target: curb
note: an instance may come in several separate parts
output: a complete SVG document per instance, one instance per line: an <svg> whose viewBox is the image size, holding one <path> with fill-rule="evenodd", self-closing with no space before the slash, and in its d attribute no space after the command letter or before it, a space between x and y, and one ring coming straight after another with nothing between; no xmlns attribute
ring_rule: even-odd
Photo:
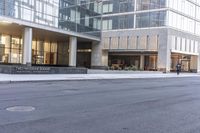
<svg viewBox="0 0 200 133"><path fill-rule="evenodd" d="M44 80L46 79L38 80L27 80L15 81L11 80L5 81L0 81L0 84L4 84L17 83L32 83L47 82L54 82L59 81L57 82L68 81L83 81L98 80L122 80L122 79L126 80L130 80L133 79L131 80L146 79L146 80L153 79L164 79L168 78L166 79L171 78L187 78L196 77L200 77L198 76L194 76L190 75L192 76L185 76L175 77L177 76L171 77L136 77L130 78L132 77L122 78L95 78L91 79L93 78L77 79L56 79Z"/></svg>
<svg viewBox="0 0 200 133"><path fill-rule="evenodd" d="M0 81L0 84L7 84L13 82L10 80L6 81Z"/></svg>

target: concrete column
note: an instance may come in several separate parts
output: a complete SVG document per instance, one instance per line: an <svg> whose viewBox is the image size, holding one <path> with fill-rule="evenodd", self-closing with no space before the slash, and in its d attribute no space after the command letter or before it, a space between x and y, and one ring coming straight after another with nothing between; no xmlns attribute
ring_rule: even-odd
<svg viewBox="0 0 200 133"><path fill-rule="evenodd" d="M190 67L190 71L193 72L197 72L197 68L198 60L197 61L198 57L199 56L191 56Z"/></svg>
<svg viewBox="0 0 200 133"><path fill-rule="evenodd" d="M198 57L198 61L197 72L200 73L200 54Z"/></svg>
<svg viewBox="0 0 200 133"><path fill-rule="evenodd" d="M11 56L11 50L9 49L5 49L5 53L3 54L8 53L10 54L4 59L6 63L12 63ZM5 47L11 47L11 36L10 35L6 35L5 38Z"/></svg>
<svg viewBox="0 0 200 133"><path fill-rule="evenodd" d="M77 53L77 37L70 37L69 42L69 66L72 67L76 67Z"/></svg>
<svg viewBox="0 0 200 133"><path fill-rule="evenodd" d="M108 67L108 50L103 50L102 53L102 65L106 67Z"/></svg>
<svg viewBox="0 0 200 133"><path fill-rule="evenodd" d="M91 61L91 66L92 68L96 68L97 69L102 68L102 44L99 42L93 42L92 45Z"/></svg>
<svg viewBox="0 0 200 133"><path fill-rule="evenodd" d="M200 73L200 45L198 45L198 52L199 54L197 58L197 72Z"/></svg>
<svg viewBox="0 0 200 133"><path fill-rule="evenodd" d="M159 45L158 52L158 70L161 71L166 72L170 72L171 66L171 39L172 41L171 36L168 35L167 30L165 30L160 36L159 34L159 39L158 44L159 42L158 47Z"/></svg>
<svg viewBox="0 0 200 133"><path fill-rule="evenodd" d="M140 58L140 70L144 70L144 55L141 55Z"/></svg>
<svg viewBox="0 0 200 133"><path fill-rule="evenodd" d="M24 36L23 41L24 39L23 44L24 42L23 47L23 64L30 66L31 66L32 62L32 28L26 27L24 30Z"/></svg>
<svg viewBox="0 0 200 133"><path fill-rule="evenodd" d="M153 64L153 68L156 69L157 69L157 57L154 57Z"/></svg>

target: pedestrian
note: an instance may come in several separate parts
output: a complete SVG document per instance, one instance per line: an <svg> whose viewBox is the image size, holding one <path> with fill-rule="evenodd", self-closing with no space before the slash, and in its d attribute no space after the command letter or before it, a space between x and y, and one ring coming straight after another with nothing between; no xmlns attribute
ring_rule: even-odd
<svg viewBox="0 0 200 133"><path fill-rule="evenodd" d="M181 71L181 64L179 62L176 66L176 71L178 76L179 75Z"/></svg>

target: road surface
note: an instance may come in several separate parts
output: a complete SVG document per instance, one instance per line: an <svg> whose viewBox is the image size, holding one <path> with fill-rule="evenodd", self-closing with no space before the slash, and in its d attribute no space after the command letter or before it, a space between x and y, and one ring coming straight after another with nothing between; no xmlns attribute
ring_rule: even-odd
<svg viewBox="0 0 200 133"><path fill-rule="evenodd" d="M35 82L37 83L28 82L22 83L0 84L0 133L200 133L200 78L196 77L197 78L175 78L147 79L99 80L77 81Z"/></svg>

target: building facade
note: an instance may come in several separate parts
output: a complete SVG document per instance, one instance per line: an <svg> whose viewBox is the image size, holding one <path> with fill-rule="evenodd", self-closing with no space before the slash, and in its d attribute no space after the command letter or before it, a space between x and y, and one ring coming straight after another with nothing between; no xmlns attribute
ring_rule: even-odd
<svg viewBox="0 0 200 133"><path fill-rule="evenodd" d="M96 55L100 50L98 45L100 45L101 25L101 2L94 0L1 0L0 3L0 64L18 64L33 66L41 65L42 66L46 65L49 66L72 66L85 67L98 66L101 58Z"/></svg>
<svg viewBox="0 0 200 133"><path fill-rule="evenodd" d="M103 64L113 69L124 69L131 66L139 70L156 70L169 72L170 71L174 71L178 62L182 64L182 70L189 72L196 72L200 70L199 65L200 22L200 0L105 0L103 3L102 39L103 49Z"/></svg>
<svg viewBox="0 0 200 133"><path fill-rule="evenodd" d="M139 70L166 71L164 72L175 71L177 63L182 63L182 71L192 72L196 72L200 70L199 46L200 44L200 0L111 0L0 0L0 64L13 64L33 66L66 66L94 68L103 68L108 67L111 69L123 69L132 68Z"/></svg>

